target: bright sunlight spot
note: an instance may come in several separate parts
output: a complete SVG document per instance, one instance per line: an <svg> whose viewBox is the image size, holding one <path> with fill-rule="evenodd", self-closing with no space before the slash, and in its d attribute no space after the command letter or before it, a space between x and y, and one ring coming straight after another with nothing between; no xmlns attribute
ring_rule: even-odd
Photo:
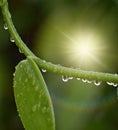
<svg viewBox="0 0 118 130"><path fill-rule="evenodd" d="M80 54L84 56L88 55L90 53L90 49L89 46L85 45L80 45L78 49L79 49Z"/></svg>
<svg viewBox="0 0 118 130"><path fill-rule="evenodd" d="M100 40L100 35L97 33L93 31L88 31L89 30L85 31L82 31L74 33L76 34L70 35L67 34L63 32L60 33L63 33L64 37L66 37L67 41L66 41L68 45L67 44L67 49L66 49L68 52L68 58L72 60L73 62L75 61L81 63L81 65L89 64L93 64L96 63L100 65L104 66L102 62L100 60L99 54L101 54L103 47L103 42L102 44L103 40L101 38Z"/></svg>
<svg viewBox="0 0 118 130"><path fill-rule="evenodd" d="M97 49L97 40L96 42L97 38L96 40L92 35L93 34L87 34L85 33L81 35L80 34L78 38L75 38L76 40L75 44L71 44L71 48L73 52L73 54L77 55L79 59L80 58L84 58L82 59L85 60L89 58L90 59L96 54L94 54Z"/></svg>
<svg viewBox="0 0 118 130"><path fill-rule="evenodd" d="M79 55L83 57L88 57L89 54L92 53L92 49L87 39L80 39L80 44L79 42L76 49L76 53L77 53L81 54ZM91 42L92 42L92 41L91 40Z"/></svg>

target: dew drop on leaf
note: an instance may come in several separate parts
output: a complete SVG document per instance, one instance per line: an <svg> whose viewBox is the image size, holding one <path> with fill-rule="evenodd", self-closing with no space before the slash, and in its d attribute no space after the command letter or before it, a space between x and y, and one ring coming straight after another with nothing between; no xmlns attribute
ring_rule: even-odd
<svg viewBox="0 0 118 130"><path fill-rule="evenodd" d="M39 90L39 87L37 86L34 87L36 92L37 91Z"/></svg>
<svg viewBox="0 0 118 130"><path fill-rule="evenodd" d="M32 111L35 112L36 110L36 105L32 107Z"/></svg>
<svg viewBox="0 0 118 130"><path fill-rule="evenodd" d="M48 108L44 107L42 109L42 113L46 113L46 109Z"/></svg>
<svg viewBox="0 0 118 130"><path fill-rule="evenodd" d="M22 61L17 65L14 78L14 92L15 100L18 111L20 115L20 117L25 129L28 130L54 130L55 128L55 124L54 113L52 104L50 96L48 90L41 73L38 67L35 63L31 58L29 58L27 59ZM49 122L47 122L47 118L49 118L52 120ZM46 109L49 107L51 109ZM40 95L40 99L39 97Z"/></svg>

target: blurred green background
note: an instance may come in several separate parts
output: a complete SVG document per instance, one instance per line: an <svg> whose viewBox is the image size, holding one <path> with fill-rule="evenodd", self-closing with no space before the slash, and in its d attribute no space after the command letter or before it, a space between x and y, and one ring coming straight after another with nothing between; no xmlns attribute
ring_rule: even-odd
<svg viewBox="0 0 118 130"><path fill-rule="evenodd" d="M59 64L66 66L79 68L87 70L93 70L103 72L118 73L118 27L118 0L22 0L18 1L14 0L9 0L10 11L12 15L13 21L17 29L23 40L27 45L35 54L41 58L54 63ZM109 86L105 83L103 83L99 86L95 86L93 83L89 84L73 79L66 83L63 82L61 76L56 74L47 72L43 74L51 96L54 108L56 121L56 130L118 130L118 112L117 114L118 104L116 92L116 88ZM0 130L24 130L21 122L18 116L14 100L13 89L13 74L15 70L15 66L19 63L18 62L25 58L23 54L19 53L19 51L15 44L10 42L10 37L8 31L5 31L3 27L4 25L2 14L0 12ZM90 49L91 55L83 55L79 53L78 46L77 44L79 44L78 39L86 40L89 35L94 39L92 45L90 45L91 51Z"/></svg>

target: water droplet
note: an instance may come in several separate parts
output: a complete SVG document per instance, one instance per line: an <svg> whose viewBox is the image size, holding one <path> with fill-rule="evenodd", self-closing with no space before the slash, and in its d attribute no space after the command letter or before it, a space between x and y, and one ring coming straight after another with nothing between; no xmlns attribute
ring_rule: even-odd
<svg viewBox="0 0 118 130"><path fill-rule="evenodd" d="M8 30L8 28L7 24L4 24L4 29L7 30Z"/></svg>
<svg viewBox="0 0 118 130"><path fill-rule="evenodd" d="M32 85L33 87L35 84L35 80L33 80Z"/></svg>
<svg viewBox="0 0 118 130"><path fill-rule="evenodd" d="M37 106L35 104L32 108L32 111L35 112L37 108Z"/></svg>
<svg viewBox="0 0 118 130"><path fill-rule="evenodd" d="M118 84L117 83L113 83L113 86L116 87L118 86Z"/></svg>
<svg viewBox="0 0 118 130"><path fill-rule="evenodd" d="M38 108L40 108L41 104L40 105L40 101L37 105Z"/></svg>
<svg viewBox="0 0 118 130"><path fill-rule="evenodd" d="M26 82L29 80L26 78L25 81Z"/></svg>
<svg viewBox="0 0 118 130"><path fill-rule="evenodd" d="M106 83L111 86L117 87L118 85L117 83L109 82Z"/></svg>
<svg viewBox="0 0 118 130"><path fill-rule="evenodd" d="M99 81L94 81L94 83L97 87L98 86L102 83Z"/></svg>
<svg viewBox="0 0 118 130"><path fill-rule="evenodd" d="M92 81L88 80L87 79L87 83L92 83Z"/></svg>
<svg viewBox="0 0 118 130"><path fill-rule="evenodd" d="M77 79L78 80L80 80L79 76Z"/></svg>
<svg viewBox="0 0 118 130"><path fill-rule="evenodd" d="M62 75L62 81L64 82L68 82L69 78L66 76Z"/></svg>
<svg viewBox="0 0 118 130"><path fill-rule="evenodd" d="M44 107L42 109L42 113L46 113L47 109L48 108Z"/></svg>
<svg viewBox="0 0 118 130"><path fill-rule="evenodd" d="M82 82L86 83L87 81L87 79L82 79Z"/></svg>
<svg viewBox="0 0 118 130"><path fill-rule="evenodd" d="M69 77L70 80L74 78L73 77Z"/></svg>
<svg viewBox="0 0 118 130"><path fill-rule="evenodd" d="M43 60L41 60L45 63L47 61Z"/></svg>
<svg viewBox="0 0 118 130"><path fill-rule="evenodd" d="M14 78L15 77L15 73L13 73Z"/></svg>
<svg viewBox="0 0 118 130"><path fill-rule="evenodd" d="M11 37L10 36L10 41L13 42L15 42L15 40Z"/></svg>
<svg viewBox="0 0 118 130"><path fill-rule="evenodd" d="M114 84L111 82L107 82L108 85L112 86Z"/></svg>
<svg viewBox="0 0 118 130"><path fill-rule="evenodd" d="M35 91L38 91L40 89L38 88L40 87L36 86L34 87Z"/></svg>
<svg viewBox="0 0 118 130"><path fill-rule="evenodd" d="M48 71L45 69L41 69L43 73L44 71L44 73Z"/></svg>

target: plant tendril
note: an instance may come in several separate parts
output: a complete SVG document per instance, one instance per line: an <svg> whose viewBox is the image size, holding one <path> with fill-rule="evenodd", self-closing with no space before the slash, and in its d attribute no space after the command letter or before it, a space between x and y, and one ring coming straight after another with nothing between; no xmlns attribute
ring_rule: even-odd
<svg viewBox="0 0 118 130"><path fill-rule="evenodd" d="M80 78L91 80L102 81L109 82L118 83L118 75L114 74L98 72L89 71L81 70L81 69L79 70L75 68L75 69L67 67L61 66L47 62L42 62L44 61L36 56L35 55L26 45L22 40L18 33L17 32L11 18L11 15L8 8L8 4L7 0L0 0L0 4L2 11L5 22L7 24L9 32L11 36L14 40L16 45L26 57L30 57L31 58L36 62L39 67L40 68L48 70L46 71L57 73L62 75L66 75L71 77Z"/></svg>

